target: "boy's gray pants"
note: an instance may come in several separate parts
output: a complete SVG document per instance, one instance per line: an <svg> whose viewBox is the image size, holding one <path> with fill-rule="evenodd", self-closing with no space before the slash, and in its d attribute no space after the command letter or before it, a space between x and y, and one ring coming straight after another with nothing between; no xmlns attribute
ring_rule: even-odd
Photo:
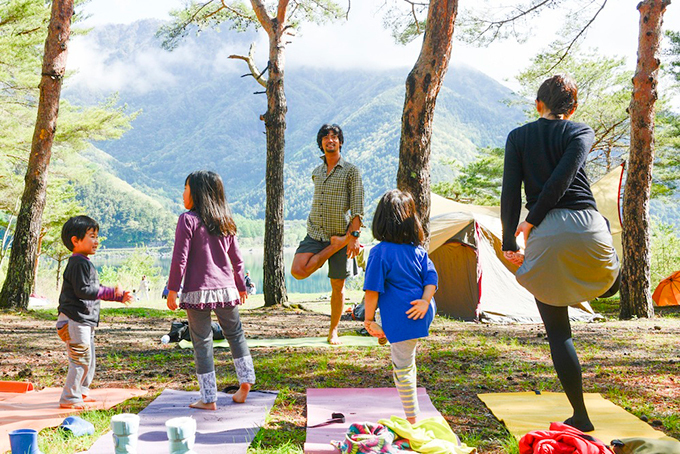
<svg viewBox="0 0 680 454"><path fill-rule="evenodd" d="M214 311L225 337L229 343L239 383L255 384L255 373L251 355L248 348L239 315L238 306L212 309L186 309L194 351L195 364L203 402L208 403L217 401L217 388L213 354L213 336L211 324L211 311Z"/></svg>
<svg viewBox="0 0 680 454"><path fill-rule="evenodd" d="M60 404L75 404L83 402L83 396L89 395L89 389L94 377L96 364L96 360L94 340L95 328L75 321L60 313L58 323L67 321L67 325L58 331L62 340L66 343L69 363L67 376L60 399Z"/></svg>

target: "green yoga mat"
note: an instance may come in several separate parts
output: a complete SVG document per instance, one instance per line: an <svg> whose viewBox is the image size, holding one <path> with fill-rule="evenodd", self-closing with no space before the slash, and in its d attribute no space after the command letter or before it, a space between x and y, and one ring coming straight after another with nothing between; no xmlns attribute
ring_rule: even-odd
<svg viewBox="0 0 680 454"><path fill-rule="evenodd" d="M343 347L365 347L378 346L378 339L374 337L362 336L341 336L342 345L330 345L325 337L313 337L269 339L247 339L247 344L249 348L266 347L327 347L332 348ZM229 348L229 344L225 339L213 341L213 347L220 347ZM183 340L179 342L180 348L192 348L192 342Z"/></svg>

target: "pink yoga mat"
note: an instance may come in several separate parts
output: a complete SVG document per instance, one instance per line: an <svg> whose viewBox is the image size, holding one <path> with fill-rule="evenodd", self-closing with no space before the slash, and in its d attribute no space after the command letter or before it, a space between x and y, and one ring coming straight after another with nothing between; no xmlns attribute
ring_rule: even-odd
<svg viewBox="0 0 680 454"><path fill-rule="evenodd" d="M381 419L388 419L393 415L404 417L404 412L396 388L327 388L323 389L307 389L307 422L306 441L304 445L304 454L340 453L340 451L332 446L330 441L342 441L350 425L354 423L375 422ZM418 388L418 400L421 412L419 419L441 416L432 403L424 388ZM309 427L331 419L331 413L343 413L345 417L345 423L335 423L315 428Z"/></svg>

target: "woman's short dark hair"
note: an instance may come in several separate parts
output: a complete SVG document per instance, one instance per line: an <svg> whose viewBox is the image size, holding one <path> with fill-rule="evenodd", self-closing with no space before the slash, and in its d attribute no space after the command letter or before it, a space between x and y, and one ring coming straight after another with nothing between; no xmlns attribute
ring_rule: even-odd
<svg viewBox="0 0 680 454"><path fill-rule="evenodd" d="M578 89L576 83L570 76L557 74L544 81L539 88L537 95L537 101L542 101L552 114L558 116L563 115L567 115L578 106Z"/></svg>
<svg viewBox="0 0 680 454"><path fill-rule="evenodd" d="M323 124L317 134L317 143L320 150L324 151L322 147L322 141L323 137L327 136L331 132L338 136L341 148L344 141L343 132L339 125L335 124Z"/></svg>
<svg viewBox="0 0 680 454"><path fill-rule="evenodd" d="M210 234L222 236L234 235L238 232L225 196L224 187L221 177L216 172L202 170L190 173L184 183L189 185L190 192L193 203L192 211L196 213L202 221Z"/></svg>
<svg viewBox="0 0 680 454"><path fill-rule="evenodd" d="M383 195L379 202L374 215L372 226L373 237L380 241L385 241L400 244L408 244L421 245L424 240L424 232L420 221L417 216L416 209L413 197L409 193L395 189L387 192Z"/></svg>
<svg viewBox="0 0 680 454"><path fill-rule="evenodd" d="M99 232L99 224L93 219L84 215L70 217L62 227L61 236L62 241L69 251L73 251L74 246L72 241L72 237L76 237L77 239L82 240L90 229Z"/></svg>

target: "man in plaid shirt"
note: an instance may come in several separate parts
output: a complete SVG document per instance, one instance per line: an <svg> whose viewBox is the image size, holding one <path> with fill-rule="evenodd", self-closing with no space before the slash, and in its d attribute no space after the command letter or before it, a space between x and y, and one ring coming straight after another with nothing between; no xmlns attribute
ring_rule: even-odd
<svg viewBox="0 0 680 454"><path fill-rule="evenodd" d="M359 240L362 224L364 197L361 175L357 167L344 160L341 155L341 148L343 144L343 132L337 124L325 124L320 129L317 135L318 146L325 154L321 157L324 162L313 171L314 193L311 210L307 223L307 235L297 248L290 273L297 279L303 279L309 276L328 261L329 267L328 275L332 286L331 301L331 322L328 337L329 344L340 344L337 329L344 307L344 289L345 279L359 273L355 258L361 247Z"/></svg>

